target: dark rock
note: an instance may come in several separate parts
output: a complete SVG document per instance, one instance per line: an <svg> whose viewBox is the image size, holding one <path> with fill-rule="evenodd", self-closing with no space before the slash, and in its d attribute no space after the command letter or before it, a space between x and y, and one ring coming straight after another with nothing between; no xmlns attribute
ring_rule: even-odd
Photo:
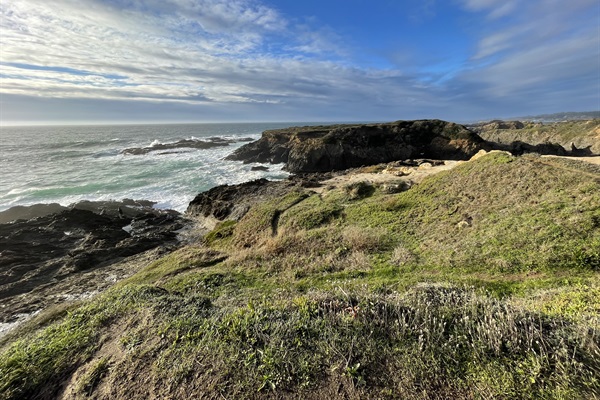
<svg viewBox="0 0 600 400"><path fill-rule="evenodd" d="M170 143L156 143L146 147L125 148L121 153L131 155L143 155L155 151L169 150L182 148L201 149L208 149L218 147L227 146L232 143L252 141L252 138L243 138L227 139L219 137L213 137L202 140L196 139L185 139ZM162 152L158 154L170 154L170 152Z"/></svg>
<svg viewBox="0 0 600 400"><path fill-rule="evenodd" d="M269 169L268 167L262 166L254 166L249 170L254 171L268 171Z"/></svg>
<svg viewBox="0 0 600 400"><path fill-rule="evenodd" d="M498 150L507 151L514 155L520 155L528 153L535 153L543 155L557 155L562 156L573 155L558 144L552 143L542 143L534 145L520 141L516 141L509 144L494 143L490 143L491 149Z"/></svg>
<svg viewBox="0 0 600 400"><path fill-rule="evenodd" d="M53 203L49 204L37 204L29 206L14 206L4 211L0 212L0 224L1 224L17 220L26 220L51 214L67 210L68 208L57 203Z"/></svg>
<svg viewBox="0 0 600 400"><path fill-rule="evenodd" d="M292 187L297 186L295 182L289 181L270 181L264 178L236 185L221 185L199 194L190 202L186 212L186 216L199 220L208 228L212 228L215 222L228 219L237 220L244 216L251 205L281 196L285 195Z"/></svg>
<svg viewBox="0 0 600 400"><path fill-rule="evenodd" d="M594 154L591 149L593 145L589 145L582 148L577 148L573 142L571 142L570 145L570 150L569 154L573 156L580 157L584 157L593 156Z"/></svg>
<svg viewBox="0 0 600 400"><path fill-rule="evenodd" d="M34 218L41 217L71 209L87 210L100 215L108 215L114 217L122 217L124 216L132 218L150 213L157 214L172 213L179 214L175 211L171 210L158 210L153 208L155 201L124 199L120 201L108 200L110 201L90 201L84 200L71 204L67 207L61 205L56 203L48 204L37 204L29 206L16 206L12 207L7 210L0 212L0 224L18 220L28 220Z"/></svg>
<svg viewBox="0 0 600 400"><path fill-rule="evenodd" d="M101 268L129 256L163 245L173 245L177 243L176 231L184 226L184 221L174 212L164 212L157 210L150 212L141 212L134 217L129 216L130 211L124 212L122 207L113 212L98 213L78 208L72 208L64 211L26 220L22 220L0 225L0 300L11 298L48 284L56 284L71 275L87 270ZM0 320L4 318L7 310L0 310Z"/></svg>
<svg viewBox="0 0 600 400"><path fill-rule="evenodd" d="M286 170L293 172L314 172L339 170L412 158L459 159L468 159L478 151L487 148L484 141L478 136L461 125L438 120L422 120L418 121L399 121L391 123L362 125L343 125L289 128L281 130L266 131L259 140L242 146L226 159L254 162L286 163Z"/></svg>

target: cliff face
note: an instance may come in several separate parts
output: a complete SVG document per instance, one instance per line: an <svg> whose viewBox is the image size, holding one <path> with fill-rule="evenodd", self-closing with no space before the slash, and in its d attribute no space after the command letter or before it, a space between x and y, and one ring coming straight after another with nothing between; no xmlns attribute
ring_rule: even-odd
<svg viewBox="0 0 600 400"><path fill-rule="evenodd" d="M320 172L344 169L411 158L468 159L478 151L486 147L485 142L476 134L457 124L438 120L420 120L418 121L399 121L391 123L362 125L340 125L292 128L264 132L261 138L240 148L226 158L247 162L255 162L286 163L286 169L291 172Z"/></svg>

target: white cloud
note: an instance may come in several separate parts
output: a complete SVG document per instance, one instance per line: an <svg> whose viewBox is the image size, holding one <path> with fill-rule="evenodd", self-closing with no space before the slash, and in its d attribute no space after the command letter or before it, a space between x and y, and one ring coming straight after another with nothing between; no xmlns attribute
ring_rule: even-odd
<svg viewBox="0 0 600 400"><path fill-rule="evenodd" d="M463 0L464 5L468 10L476 12L486 10L488 13L488 18L493 19L502 17L510 14L518 7L519 0Z"/></svg>
<svg viewBox="0 0 600 400"><path fill-rule="evenodd" d="M263 53L260 48L265 37L289 25L276 11L249 1L201 0L130 1L119 8L95 1L48 0L42 3L34 0L8 0L0 5L2 20L0 40L2 51L0 55L3 93L63 98L119 99L136 99L203 104L207 102L230 103L262 103L279 104L360 98L366 101L383 101L382 92L393 98L419 90L406 83L406 87L378 88L379 83L386 77L317 58L305 59L303 54L330 56L338 50L334 42L340 40L331 29L313 32L305 25L299 26L295 46L285 45L281 50L283 55Z"/></svg>
<svg viewBox="0 0 600 400"><path fill-rule="evenodd" d="M464 60L464 71L446 75L437 68L435 74L421 71L403 74L399 71L361 68L345 61L349 49L341 47L342 38L324 23L306 20L301 24L288 20L277 11L254 0L27 0L3 0L0 5L0 91L8 95L46 98L102 100L193 106L227 105L232 110L263 105L266 110L333 113L338 111L357 118L361 115L393 115L450 116L458 110L478 107L482 99L490 99L506 107L513 107L522 97L532 93L551 92L553 82L573 82L574 76L589 80L598 64L596 28L578 24L578 17L590 7L590 0L574 0L560 7L558 0L507 1L493 0L459 0L463 8L486 17L477 30L477 46L470 60Z"/></svg>
<svg viewBox="0 0 600 400"><path fill-rule="evenodd" d="M592 109L600 103L600 49L598 35L598 14L597 4L587 0L577 0L567 3L556 0L534 0L526 2L514 2L519 5L501 22L488 24L479 42L468 69L459 74L454 83L456 90L470 93L478 98L521 114L528 113L518 108L543 109L553 111L576 109L583 104L588 104L587 108ZM493 16L504 2L494 0L466 0L464 5L472 11L483 11Z"/></svg>

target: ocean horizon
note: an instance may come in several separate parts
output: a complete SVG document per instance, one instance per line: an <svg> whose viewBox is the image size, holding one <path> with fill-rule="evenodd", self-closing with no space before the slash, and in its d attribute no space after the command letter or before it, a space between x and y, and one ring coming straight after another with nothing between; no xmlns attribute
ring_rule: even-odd
<svg viewBox="0 0 600 400"><path fill-rule="evenodd" d="M189 202L199 193L221 184L234 184L260 178L285 179L289 174L282 170L282 165L264 165L268 170L252 170L259 164L244 164L240 162L224 160L227 155L250 140L257 140L265 130L297 126L329 124L321 122L292 122L272 123L200 123L140 124L3 126L1 130L0 159L2 170L0 177L0 212L15 206L56 203L66 206L83 200L100 201L129 199L153 201L156 208L185 211ZM141 149L138 154L125 154L126 149Z"/></svg>

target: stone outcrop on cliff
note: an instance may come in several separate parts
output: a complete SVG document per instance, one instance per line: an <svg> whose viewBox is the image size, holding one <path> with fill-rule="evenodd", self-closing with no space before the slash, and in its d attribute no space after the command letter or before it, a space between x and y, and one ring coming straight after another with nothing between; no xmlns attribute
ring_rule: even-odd
<svg viewBox="0 0 600 400"><path fill-rule="evenodd" d="M298 184L290 180L282 181L269 181L265 178L234 185L221 185L199 194L190 202L186 212L186 216L192 218L208 229L213 229L216 223L225 220L238 220L243 217L252 205L284 195L293 187Z"/></svg>
<svg viewBox="0 0 600 400"><path fill-rule="evenodd" d="M475 133L458 124L437 120L418 120L376 124L319 126L311 127L297 127L278 130L265 131L259 140L243 146L226 158L245 162L276 163L285 163L289 172L318 172L338 170L405 159L418 158L452 159L456 160L467 159L482 149L487 149L486 143Z"/></svg>

